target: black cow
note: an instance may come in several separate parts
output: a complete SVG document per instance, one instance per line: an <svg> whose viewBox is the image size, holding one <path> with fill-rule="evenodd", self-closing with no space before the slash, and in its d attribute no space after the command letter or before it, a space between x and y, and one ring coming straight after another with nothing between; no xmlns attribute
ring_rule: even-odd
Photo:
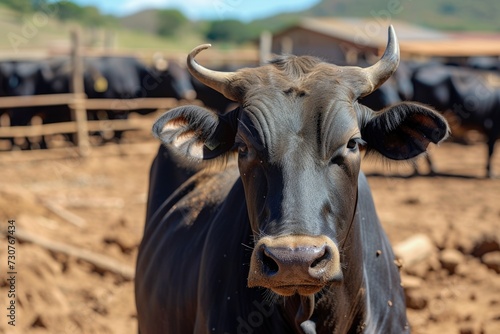
<svg viewBox="0 0 500 334"><path fill-rule="evenodd" d="M49 63L45 61L5 61L0 63L0 76L1 86L0 96L26 96L42 94L46 94L48 82L52 79L52 71ZM17 108L8 108L3 110L2 113L8 113L10 121L10 126L20 126L29 125L35 115L43 111L43 107L21 107ZM11 138L12 146L23 149L27 149L35 147L40 147L40 140L32 138Z"/></svg>
<svg viewBox="0 0 500 334"><path fill-rule="evenodd" d="M477 129L486 136L488 148L486 171L488 178L493 176L491 164L495 143L500 136L500 77L494 72L477 70L463 67L449 66L434 63L427 66L423 66L416 71L412 78L414 94L413 99L432 106L442 112L446 112L456 122L458 127L467 129L472 128Z"/></svg>
<svg viewBox="0 0 500 334"><path fill-rule="evenodd" d="M153 66L147 69L142 75L143 97L172 97L181 100L192 100L196 97L196 93L191 83L191 78L186 68L173 59L167 60L167 59L155 57Z"/></svg>
<svg viewBox="0 0 500 334"><path fill-rule="evenodd" d="M398 94L396 85L396 81L388 82L393 78L389 78L384 84L371 94L364 97L359 102L364 105L372 109L377 111L399 102L402 102Z"/></svg>
<svg viewBox="0 0 500 334"><path fill-rule="evenodd" d="M174 98L178 100L192 100L196 98L196 92L191 82L191 77L186 68L182 66L175 60L167 60L162 57L155 57L152 67L146 67L141 73L141 97L148 98ZM156 109L141 109L133 111L143 115L156 111Z"/></svg>
<svg viewBox="0 0 500 334"><path fill-rule="evenodd" d="M114 110L92 110L87 113L90 120L104 120L127 119L129 115L129 107L134 107L128 100L141 97L142 91L142 74L145 70L146 66L133 57L101 56L103 57L89 57L84 59L84 87L86 95L90 99L115 99ZM116 131L113 133L103 130L100 135L106 140L112 139L120 141L123 131Z"/></svg>
<svg viewBox="0 0 500 334"><path fill-rule="evenodd" d="M161 197L162 205L156 198L150 202L149 214L137 260L135 288L140 333L402 333L409 332L404 296L390 244L377 218L369 187L360 169L361 145L392 159L401 160L410 159L424 152L429 143L437 143L446 137L448 129L445 119L433 110L418 104L404 103L376 112L358 103L357 99L370 93L383 83L395 70L399 61L399 48L391 26L387 49L380 61L369 68L335 66L307 56L280 57L261 67L226 73L211 71L196 63L194 57L209 46L203 45L195 48L188 57L189 70L198 79L238 103L239 107L227 113L217 113L197 106L185 106L171 110L157 120L152 131L169 149L157 157L155 169L163 174L178 163L214 160L220 164L184 166L185 177L195 174L173 192L168 179L153 175L150 194Z"/></svg>

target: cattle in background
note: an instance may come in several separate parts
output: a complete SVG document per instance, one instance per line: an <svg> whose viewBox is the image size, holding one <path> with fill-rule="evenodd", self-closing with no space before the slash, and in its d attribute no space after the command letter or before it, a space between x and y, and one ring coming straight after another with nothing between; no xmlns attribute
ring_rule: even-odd
<svg viewBox="0 0 500 334"><path fill-rule="evenodd" d="M379 62L368 68L333 66L312 57L281 57L264 66L225 73L210 70L199 65L193 58L208 45L196 47L188 57L188 67L195 77L239 105L229 113L195 106L182 106L159 117L152 130L167 147L157 158L152 173L163 173L181 164L185 178L195 174L174 191L166 178L152 175L149 193L160 197L149 200L148 217L137 260L135 290L140 334L161 333L409 333L404 296L393 252L376 214L368 183L360 170L361 145L390 159L401 160L411 159L424 152L430 143L438 143L448 135L448 125L443 117L425 106L402 102L377 113L356 101L377 88L395 71L399 61L399 47L391 26L387 49ZM202 169L204 160L216 161L207 167Z"/></svg>
<svg viewBox="0 0 500 334"><path fill-rule="evenodd" d="M171 59L165 59L162 55L156 54L153 57L153 65L143 76L142 86L144 90L144 97L172 97L181 100L192 100L196 98L196 93L191 83L189 73L184 65L183 67L178 61ZM148 79L147 75L151 76Z"/></svg>
<svg viewBox="0 0 500 334"><path fill-rule="evenodd" d="M142 74L146 69L145 65L137 59L133 57L102 56L100 57L88 57L84 59L84 87L86 95L90 99L115 99L114 110L91 110L87 112L88 120L106 120L127 119L130 111L128 107L133 107L133 102L126 100L142 97ZM122 135L123 131L109 131L105 129L99 133L103 140L120 140Z"/></svg>
<svg viewBox="0 0 500 334"><path fill-rule="evenodd" d="M178 99L193 99L195 95L187 70L174 61L169 62L167 66L156 65L152 69L133 57L125 57L105 56L103 57L87 57L83 58L84 76L84 90L88 98L114 99L119 110L88 110L87 115L88 120L103 120L124 119L128 118L129 112L128 107L135 107L130 99L136 98L159 97L170 97ZM8 61L0 63L0 96L16 96L69 93L72 71L71 60L67 57L62 57L47 60L29 61ZM3 114L9 114L8 121L2 116L2 124L9 124L13 126L27 126L34 120L44 124L71 121L71 115L70 108L66 105L59 106L31 107L3 110ZM14 144L24 149L33 148L47 148L45 137L40 138L12 139ZM120 139L122 131L114 132L104 129L98 133L103 140ZM136 110L140 113L145 114L154 110ZM73 142L73 135L68 135L68 139ZM125 107L121 111L120 106Z"/></svg>
<svg viewBox="0 0 500 334"><path fill-rule="evenodd" d="M413 99L432 106L447 115L452 123L461 129L476 129L485 135L488 148L486 168L487 177L492 177L491 161L494 151L495 142L500 136L500 78L497 73L483 70L477 70L469 68L443 65L435 63L420 67L414 74L412 79L414 94Z"/></svg>
<svg viewBox="0 0 500 334"><path fill-rule="evenodd" d="M477 56L479 57L470 57L467 61L466 66L477 69L484 70L495 71L499 71L500 69L500 61L498 57L483 57Z"/></svg>
<svg viewBox="0 0 500 334"><path fill-rule="evenodd" d="M174 98L178 100L194 100L196 97L196 92L191 83L191 78L185 66L181 66L176 60L170 59L166 59L160 54L153 55L153 64L143 69L141 73L141 97L148 98ZM143 115L156 111L156 109L133 110Z"/></svg>
<svg viewBox="0 0 500 334"><path fill-rule="evenodd" d="M26 96L42 94L46 93L48 84L52 77L52 70L48 61L4 61L0 63L0 73L1 89L0 96ZM2 111L10 117L8 122L10 126L22 126L30 124L33 120L35 116L43 111L44 107L21 107L17 108L7 108ZM10 138L13 147L21 149L39 148L44 145L40 138Z"/></svg>
<svg viewBox="0 0 500 334"><path fill-rule="evenodd" d="M401 102L401 100L398 94L396 84L394 80L391 78L384 83L384 84L371 94L364 97L358 101L362 104L374 110L380 110L391 105Z"/></svg>

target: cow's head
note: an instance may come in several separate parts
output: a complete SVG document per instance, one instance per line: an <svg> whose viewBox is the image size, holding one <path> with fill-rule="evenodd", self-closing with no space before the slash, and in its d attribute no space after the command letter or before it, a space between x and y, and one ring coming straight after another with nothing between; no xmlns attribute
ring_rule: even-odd
<svg viewBox="0 0 500 334"><path fill-rule="evenodd" d="M283 57L261 67L229 73L211 71L195 62L194 57L209 46L203 45L195 48L188 57L188 67L196 78L240 104L239 108L225 114L220 114L195 106L179 107L161 116L154 126L154 134L162 141L190 159L200 160L220 158L237 149L240 174L244 186L249 219L255 239L247 285L265 287L283 296L295 294L309 295L319 291L326 285L344 279L339 248L346 238L355 214L357 199L357 183L361 160L360 145L396 161L410 159L426 151L428 144L440 142L448 133L447 123L441 116L425 106L411 103L403 103L375 112L359 104L357 100L378 88L396 69L399 62L399 49L394 31L390 26L388 47L379 62L368 68L335 66L311 57Z"/></svg>

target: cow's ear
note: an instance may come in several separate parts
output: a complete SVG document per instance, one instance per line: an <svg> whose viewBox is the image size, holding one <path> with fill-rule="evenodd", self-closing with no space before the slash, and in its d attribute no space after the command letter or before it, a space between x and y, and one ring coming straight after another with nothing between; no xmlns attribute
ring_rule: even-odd
<svg viewBox="0 0 500 334"><path fill-rule="evenodd" d="M203 160L216 158L228 152L234 145L237 126L236 122L238 109L236 109L223 115L220 115L207 109L197 106L183 106L171 110L162 115L153 126L153 135L162 141L165 145L173 147L180 154L188 158L196 160Z"/></svg>
<svg viewBox="0 0 500 334"><path fill-rule="evenodd" d="M426 151L428 146L431 142L436 144L445 139L449 133L449 128L445 118L429 107L416 103L404 102L389 107L379 112L370 112L371 116L366 117L361 131L362 137L367 143L368 150L374 150L386 157L395 160L404 160L413 158Z"/></svg>

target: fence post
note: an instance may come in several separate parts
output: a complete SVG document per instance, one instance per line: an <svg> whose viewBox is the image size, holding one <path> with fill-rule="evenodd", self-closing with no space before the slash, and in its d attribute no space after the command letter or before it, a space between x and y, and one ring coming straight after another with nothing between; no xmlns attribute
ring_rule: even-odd
<svg viewBox="0 0 500 334"><path fill-rule="evenodd" d="M270 59L272 47L272 34L268 31L263 31L260 36L259 58L260 64L262 65L266 63Z"/></svg>
<svg viewBox="0 0 500 334"><path fill-rule="evenodd" d="M77 128L76 139L80 155L85 156L89 155L90 149L89 137L87 123L87 118L85 106L85 100L86 98L84 88L83 59L81 53L81 35L80 30L76 29L71 32L72 46L72 52L71 56L72 60L72 77L71 86L74 97L72 104L70 106L73 120L76 121Z"/></svg>

